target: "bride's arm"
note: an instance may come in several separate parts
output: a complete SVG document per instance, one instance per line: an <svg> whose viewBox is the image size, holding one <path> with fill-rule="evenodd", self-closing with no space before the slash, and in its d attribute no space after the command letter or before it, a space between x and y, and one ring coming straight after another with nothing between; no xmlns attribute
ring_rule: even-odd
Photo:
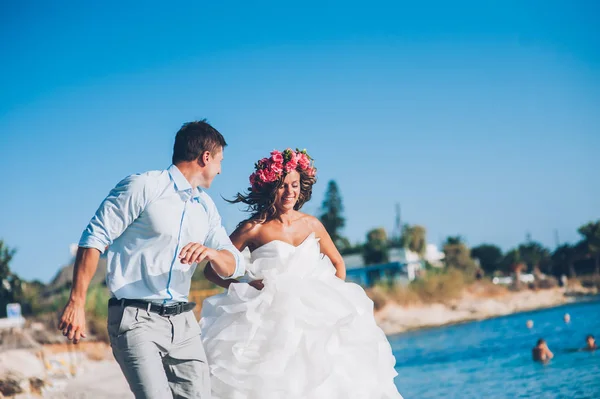
<svg viewBox="0 0 600 399"><path fill-rule="evenodd" d="M224 279L219 276L214 270L209 261L206 265L204 269L204 275L207 280L221 287L228 289L230 284L239 282L235 279Z"/></svg>
<svg viewBox="0 0 600 399"><path fill-rule="evenodd" d="M342 256L337 249L329 234L321 222L316 218L314 218L315 230L316 236L320 239L320 243L321 253L327 256L331 261L336 270L336 276L342 280L345 280L346 276L346 270L345 263Z"/></svg>

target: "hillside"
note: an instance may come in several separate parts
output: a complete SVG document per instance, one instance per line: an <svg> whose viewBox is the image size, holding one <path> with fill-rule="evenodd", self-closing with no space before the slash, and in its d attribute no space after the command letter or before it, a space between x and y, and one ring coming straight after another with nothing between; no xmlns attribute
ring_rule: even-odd
<svg viewBox="0 0 600 399"><path fill-rule="evenodd" d="M70 264L65 266L59 270L53 279L45 288L43 294L45 296L51 295L71 286L73 275L74 264ZM95 274L92 280L91 285L102 283L105 281L107 266L107 261L106 257L101 257Z"/></svg>

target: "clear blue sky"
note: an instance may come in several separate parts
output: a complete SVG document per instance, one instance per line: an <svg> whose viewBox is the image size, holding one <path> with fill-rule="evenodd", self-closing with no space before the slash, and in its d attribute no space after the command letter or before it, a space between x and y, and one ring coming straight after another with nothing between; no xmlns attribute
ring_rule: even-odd
<svg viewBox="0 0 600 399"><path fill-rule="evenodd" d="M223 171L211 189L229 232L244 216L238 207L220 200L246 188L253 162L275 148L306 147L317 161L320 178L306 212L317 214L328 179L336 179L343 195L347 225L344 233L353 241L363 240L368 229L383 226L392 231L395 203L401 203L404 222L426 225L429 241L438 244L448 235L463 235L471 246L490 241L506 250L524 240L526 234L552 248L556 229L561 241L577 241L576 227L600 216L600 187L597 168L600 141L600 5L591 1L397 2L302 2L292 6L286 2L140 2L136 6L119 2L3 2L0 9L0 168L4 171L0 201L0 239L19 250L11 267L24 278L48 281L70 258L68 246L76 241L107 192L125 175L169 166L174 134L183 122L205 117L228 139Z"/></svg>

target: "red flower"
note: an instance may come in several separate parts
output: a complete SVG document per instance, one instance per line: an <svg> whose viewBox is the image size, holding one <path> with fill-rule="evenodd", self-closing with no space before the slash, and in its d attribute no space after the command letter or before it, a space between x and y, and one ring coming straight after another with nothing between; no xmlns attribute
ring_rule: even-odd
<svg viewBox="0 0 600 399"><path fill-rule="evenodd" d="M310 160L306 154L302 153L298 153L297 156L297 161L301 168L301 169L305 170L309 168L310 166Z"/></svg>
<svg viewBox="0 0 600 399"><path fill-rule="evenodd" d="M279 175L282 173L283 169L283 163L277 162L272 162L270 165L269 169L275 173L275 174Z"/></svg>
<svg viewBox="0 0 600 399"><path fill-rule="evenodd" d="M283 163L284 159L283 154L279 151L275 150L271 152L271 160L276 163Z"/></svg>
<svg viewBox="0 0 600 399"><path fill-rule="evenodd" d="M255 172L249 177L250 183L253 188L258 188L267 183L272 183L281 178L283 173L288 173L299 168L305 171L310 176L315 176L317 169L311 166L312 161L305 150L297 152L289 148L281 152L277 150L272 150L270 158L263 158L255 164Z"/></svg>
<svg viewBox="0 0 600 399"><path fill-rule="evenodd" d="M287 173L288 173L296 169L297 165L298 165L297 160L295 156L293 156L289 161L284 164L284 168Z"/></svg>

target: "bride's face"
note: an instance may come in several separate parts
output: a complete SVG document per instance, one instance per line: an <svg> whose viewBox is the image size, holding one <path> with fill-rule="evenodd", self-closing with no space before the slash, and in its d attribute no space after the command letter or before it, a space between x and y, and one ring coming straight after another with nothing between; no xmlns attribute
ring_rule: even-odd
<svg viewBox="0 0 600 399"><path fill-rule="evenodd" d="M293 210L295 205L298 200L300 193L300 175L297 171L293 171L288 173L284 180L283 184L277 191L275 204L277 208L281 211L286 211Z"/></svg>

